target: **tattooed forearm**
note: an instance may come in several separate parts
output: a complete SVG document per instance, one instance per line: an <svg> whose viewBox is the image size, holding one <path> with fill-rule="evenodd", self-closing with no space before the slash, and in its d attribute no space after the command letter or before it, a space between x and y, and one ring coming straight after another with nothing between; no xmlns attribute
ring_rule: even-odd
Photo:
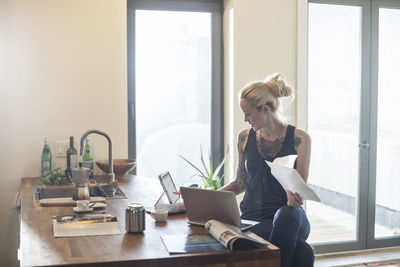
<svg viewBox="0 0 400 267"><path fill-rule="evenodd" d="M234 185L234 190L233 190L237 195L245 190L245 172L242 172L244 171L240 169L242 168L238 168L237 173L236 180L235 178Z"/></svg>
<svg viewBox="0 0 400 267"><path fill-rule="evenodd" d="M234 194L238 194L242 192L240 184L235 180L236 181L234 181L227 185L222 188L222 190L230 191L236 193Z"/></svg>
<svg viewBox="0 0 400 267"><path fill-rule="evenodd" d="M239 144L241 141L239 140L246 140L247 136L247 134L242 134L239 136L238 148L238 166L236 175L236 179L235 181L237 185L237 193L240 193L244 191L245 187L245 178L247 171L246 173L245 161L244 148ZM243 139L240 137L244 137Z"/></svg>
<svg viewBox="0 0 400 267"><path fill-rule="evenodd" d="M245 162L244 149L248 134L247 131L243 131L239 134L237 147L238 149L238 166L236 174L236 178L234 181L227 185L222 188L222 190L232 191L236 194L238 194L244 191L245 189L245 179L246 173Z"/></svg>
<svg viewBox="0 0 400 267"><path fill-rule="evenodd" d="M239 150L239 165L237 169L236 178L235 180L226 186L221 189L226 190L234 192L236 194L238 194L244 191L245 189L245 179L246 171L243 157L243 152L240 152Z"/></svg>

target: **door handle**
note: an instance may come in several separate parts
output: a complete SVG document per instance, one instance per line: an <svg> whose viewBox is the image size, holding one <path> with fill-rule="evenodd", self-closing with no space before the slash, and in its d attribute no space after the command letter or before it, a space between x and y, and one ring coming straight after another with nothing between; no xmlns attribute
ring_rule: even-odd
<svg viewBox="0 0 400 267"><path fill-rule="evenodd" d="M368 148L369 147L369 143L368 143L365 141L363 141L360 145L359 143L359 147L364 148Z"/></svg>

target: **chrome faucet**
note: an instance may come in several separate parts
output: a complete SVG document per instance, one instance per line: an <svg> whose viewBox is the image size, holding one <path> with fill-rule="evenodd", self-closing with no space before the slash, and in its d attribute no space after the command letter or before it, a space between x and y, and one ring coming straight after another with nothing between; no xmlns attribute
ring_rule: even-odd
<svg viewBox="0 0 400 267"><path fill-rule="evenodd" d="M103 136L108 140L108 144L109 148L108 150L109 154L108 161L109 161L108 174L107 172L108 182L110 184L115 184L115 175L113 171L113 167L112 150L112 141L109 135L104 132L97 130L93 129L85 132L82 136L80 140L80 153L81 157L83 155L84 141L89 134L96 133Z"/></svg>

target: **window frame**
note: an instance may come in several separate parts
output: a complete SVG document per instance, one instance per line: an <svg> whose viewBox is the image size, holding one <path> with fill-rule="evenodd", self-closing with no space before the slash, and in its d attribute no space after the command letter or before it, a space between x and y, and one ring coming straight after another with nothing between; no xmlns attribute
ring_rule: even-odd
<svg viewBox="0 0 400 267"><path fill-rule="evenodd" d="M127 0L127 42L128 96L128 115L128 158L137 159L136 150L136 108L135 104L136 100L136 90L135 86L136 82L135 77L136 73L135 68L135 10L141 10L180 11L201 12L210 12L211 14L211 96L210 141L211 157L214 167L224 158L224 120L223 71L223 56L222 33L222 18L223 2L220 0ZM136 175L136 168L131 173Z"/></svg>

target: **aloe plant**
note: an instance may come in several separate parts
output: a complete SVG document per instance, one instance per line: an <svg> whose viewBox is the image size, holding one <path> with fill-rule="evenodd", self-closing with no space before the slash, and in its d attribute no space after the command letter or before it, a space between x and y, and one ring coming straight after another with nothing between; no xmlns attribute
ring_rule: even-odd
<svg viewBox="0 0 400 267"><path fill-rule="evenodd" d="M226 160L229 151L229 147L228 146L227 152L224 157L222 161L219 164L214 170L211 158L211 154L209 152L209 166L208 168L204 160L202 149L201 145L200 148L200 157L203 169L202 171L201 168L200 168L194 165L194 164L184 157L180 155L178 156L181 158L196 170L198 173L190 177L192 177L197 176L201 178L204 184L204 188L210 188L214 190L218 189L222 187L221 183L224 177L224 175L220 176L219 175Z"/></svg>

